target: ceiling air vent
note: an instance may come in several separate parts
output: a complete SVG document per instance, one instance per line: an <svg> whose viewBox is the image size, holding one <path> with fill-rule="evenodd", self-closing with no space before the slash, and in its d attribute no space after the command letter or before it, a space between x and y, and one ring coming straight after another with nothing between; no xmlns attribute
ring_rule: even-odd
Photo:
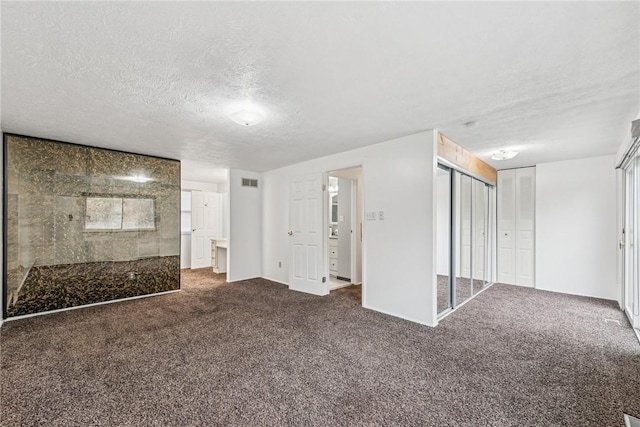
<svg viewBox="0 0 640 427"><path fill-rule="evenodd" d="M258 179L242 178L242 186L245 187L249 187L258 188Z"/></svg>

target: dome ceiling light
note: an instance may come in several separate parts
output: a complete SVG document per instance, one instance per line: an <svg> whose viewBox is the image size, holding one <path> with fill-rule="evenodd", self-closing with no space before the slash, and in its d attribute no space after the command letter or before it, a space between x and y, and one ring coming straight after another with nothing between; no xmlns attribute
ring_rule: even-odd
<svg viewBox="0 0 640 427"><path fill-rule="evenodd" d="M519 153L515 151L511 151L501 150L492 154L491 159L496 160L508 160L513 158Z"/></svg>
<svg viewBox="0 0 640 427"><path fill-rule="evenodd" d="M264 115L258 111L249 109L241 109L241 110L234 112L230 114L230 118L236 123L243 126L252 126L258 124L264 120Z"/></svg>

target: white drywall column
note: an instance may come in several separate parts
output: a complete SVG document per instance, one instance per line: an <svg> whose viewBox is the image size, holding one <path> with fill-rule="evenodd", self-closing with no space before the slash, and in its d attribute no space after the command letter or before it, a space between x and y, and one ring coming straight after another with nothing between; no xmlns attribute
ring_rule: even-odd
<svg viewBox="0 0 640 427"><path fill-rule="evenodd" d="M4 226L0 227L0 247L0 260L2 260L0 263L0 278L4 279L4 238L3 234ZM2 314L4 311L4 291L0 289L0 327L3 322ZM0 199L0 212L3 212L3 221L7 221L4 217L4 179L1 192L2 191ZM4 139L3 137L2 146L0 149L0 165L4 165ZM1 128L0 130L0 135L3 135Z"/></svg>
<svg viewBox="0 0 640 427"><path fill-rule="evenodd" d="M616 300L620 298L620 291L616 285L616 179L613 155L592 158L540 164L536 168L536 288L546 290Z"/></svg>
<svg viewBox="0 0 640 427"><path fill-rule="evenodd" d="M232 282L261 276L262 266L262 183L261 174L253 172L230 169L229 174L229 234L227 260L228 260L227 281ZM242 187L242 178L258 179L258 188Z"/></svg>
<svg viewBox="0 0 640 427"><path fill-rule="evenodd" d="M365 273L364 306L379 311L420 323L431 325L436 325L435 289L436 285L436 169L437 165L436 154L437 143L434 131L390 141L379 147L379 151L367 156L364 164L365 218L364 269ZM367 220L367 214L375 214L376 220ZM384 211L384 220L380 220L379 213Z"/></svg>

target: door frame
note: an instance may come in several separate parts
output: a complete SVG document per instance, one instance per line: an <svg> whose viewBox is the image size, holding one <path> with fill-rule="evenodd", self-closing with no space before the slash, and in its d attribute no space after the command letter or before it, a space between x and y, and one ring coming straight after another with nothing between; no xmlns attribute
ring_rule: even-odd
<svg viewBox="0 0 640 427"><path fill-rule="evenodd" d="M624 214L623 229L624 241L622 258L623 262L622 275L623 273L622 307L632 327L638 333L640 326L640 277L639 273L640 259L637 249L638 226L639 222L638 213L640 194L640 158L636 156L623 168L624 195L622 203L622 209ZM629 292L632 300L628 301Z"/></svg>
<svg viewBox="0 0 640 427"><path fill-rule="evenodd" d="M355 280L357 273L357 242L358 232L360 233L361 241L361 269L360 286L362 286L361 304L363 306L365 290L364 246L364 229L365 225L364 216L364 167L361 165L354 165L328 171L323 173L324 195L324 206L323 213L325 226L329 228L330 222L330 213L328 208L330 203L328 187L329 178L333 173L348 169L360 168L362 188L360 190L362 197L362 210L360 218L358 218L357 210L358 196L358 184L355 179L347 178L343 178L349 180L351 185L351 226L352 232L350 238L350 244L351 256L350 258L351 284L355 286L358 282ZM326 283L326 294L330 294L330 269L328 252L329 244L329 234L325 233L325 262L324 260ZM360 228L357 224L361 224Z"/></svg>

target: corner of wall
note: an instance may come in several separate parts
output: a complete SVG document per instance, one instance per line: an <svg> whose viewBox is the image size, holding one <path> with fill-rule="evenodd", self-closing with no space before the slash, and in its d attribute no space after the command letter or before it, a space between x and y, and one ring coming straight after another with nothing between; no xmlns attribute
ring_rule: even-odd
<svg viewBox="0 0 640 427"><path fill-rule="evenodd" d="M256 172L230 169L228 182L229 190L229 234L228 247L229 255L228 260L227 281L231 282L253 278L262 276L262 174ZM242 178L258 179L258 188L242 186Z"/></svg>

